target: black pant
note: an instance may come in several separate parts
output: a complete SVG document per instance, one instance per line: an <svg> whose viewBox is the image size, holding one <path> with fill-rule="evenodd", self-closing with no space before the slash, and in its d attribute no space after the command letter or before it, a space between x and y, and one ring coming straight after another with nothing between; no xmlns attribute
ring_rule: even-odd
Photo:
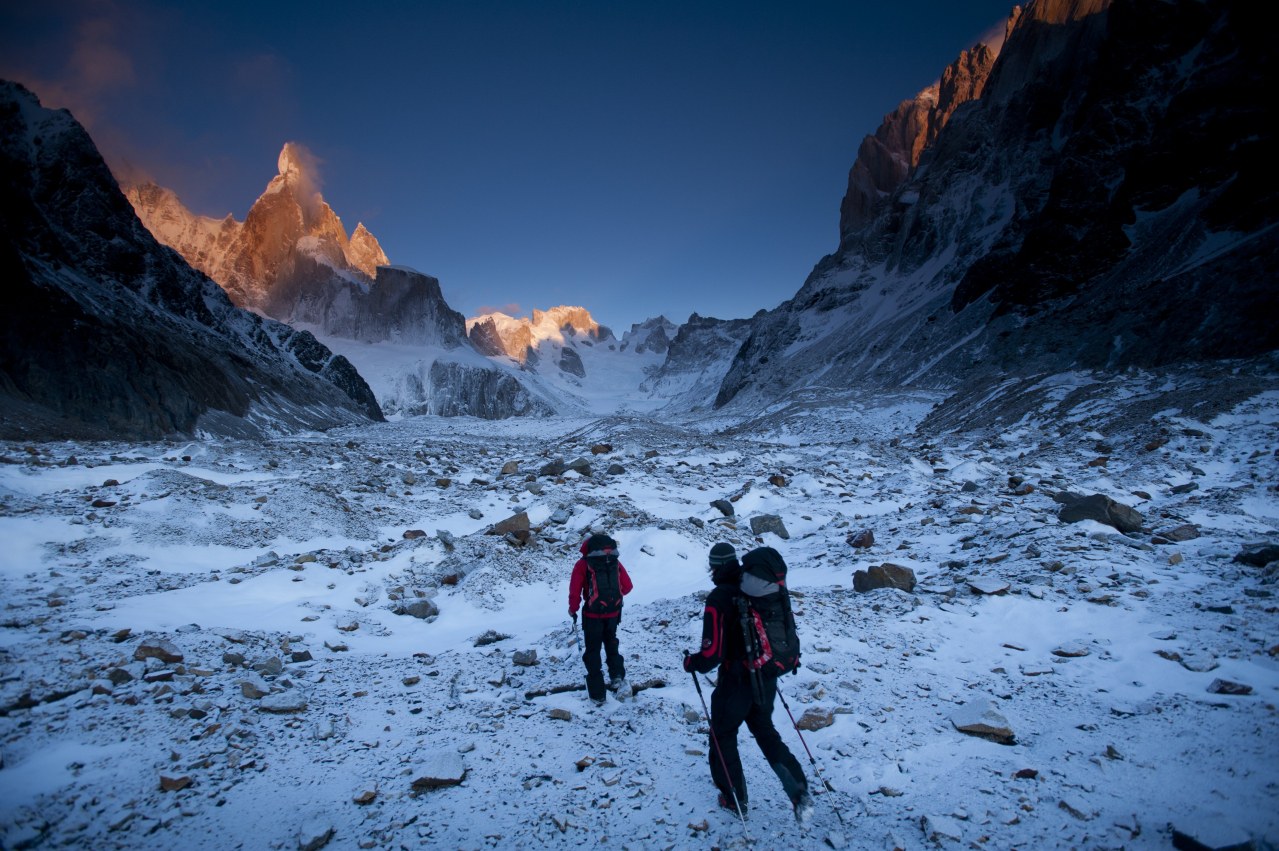
<svg viewBox="0 0 1279 851"><path fill-rule="evenodd" d="M807 788L807 782L800 764L782 741L771 720L778 686L774 677L761 676L761 702L756 702L750 675L744 670L731 669L726 665L721 667L717 684L711 696L711 735L709 761L713 782L730 802L734 791L739 803L745 805L748 800L747 788L742 770L736 735L742 723L746 724L767 761L779 778L793 805ZM725 764L732 781L731 791L724 772Z"/></svg>
<svg viewBox="0 0 1279 851"><path fill-rule="evenodd" d="M619 643L617 635L620 616L609 618L582 617L584 640L583 661L587 671L586 683L590 698L597 701L605 699L605 690L600 653L602 647L605 653L610 680L619 680L625 677L624 660L619 651Z"/></svg>

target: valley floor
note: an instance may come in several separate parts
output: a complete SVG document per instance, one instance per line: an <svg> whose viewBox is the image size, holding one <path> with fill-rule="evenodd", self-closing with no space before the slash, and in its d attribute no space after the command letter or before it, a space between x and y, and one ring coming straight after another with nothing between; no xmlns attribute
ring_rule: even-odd
<svg viewBox="0 0 1279 851"><path fill-rule="evenodd" d="M1275 570L1234 560L1253 543L1279 544L1279 396L1265 393L1203 423L1173 409L1138 425L1106 417L1121 401L1091 398L1072 422L1026 420L999 432L916 434L934 399L918 397L792 406L750 424L621 418L489 422L431 417L257 444L219 441L136 445L50 443L0 449L0 846L7 848L336 848L731 847L794 848L1170 848L1175 830L1209 846L1279 847L1279 605ZM781 704L774 719L819 792L814 822L802 828L745 730L740 735L752 806L745 825L715 805L701 704L679 657L698 643L708 547L724 539L741 551L774 545L790 564L805 664L780 685L830 792L824 790ZM584 532L609 530L635 583L620 630L634 700L592 706L585 695L566 604L568 575ZM1105 494L1142 512L1145 529L1125 535L1096 521L1062 523L1054 493ZM853 592L853 571L888 562L913 569L916 589ZM1016 737L1006 745L960 732L954 722L988 700ZM527 545L486 530L522 511L533 527ZM777 515L786 534L752 534L752 519ZM581 458L591 470L539 474L551 461ZM875 536L869 549L847 543L863 529Z"/></svg>

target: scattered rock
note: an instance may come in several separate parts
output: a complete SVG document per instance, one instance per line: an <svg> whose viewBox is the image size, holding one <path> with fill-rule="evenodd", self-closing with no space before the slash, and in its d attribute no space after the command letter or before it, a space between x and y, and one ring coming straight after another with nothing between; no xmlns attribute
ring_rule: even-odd
<svg viewBox="0 0 1279 851"><path fill-rule="evenodd" d="M1069 798L1064 798L1059 801L1058 807L1080 821L1088 821L1095 817L1095 813L1087 807L1087 805L1077 799Z"/></svg>
<svg viewBox="0 0 1279 851"><path fill-rule="evenodd" d="M192 778L188 776L172 777L160 775L160 792L176 792L191 786L193 782Z"/></svg>
<svg viewBox="0 0 1279 851"><path fill-rule="evenodd" d="M999 711L995 703L988 699L979 699L964 705L952 713L950 720L955 728L961 732L990 740L1005 745L1015 744L1015 735L1008 721Z"/></svg>
<svg viewBox="0 0 1279 851"><path fill-rule="evenodd" d="M813 731L834 725L834 711L814 707L806 710L801 718L795 724L800 730Z"/></svg>
<svg viewBox="0 0 1279 851"><path fill-rule="evenodd" d="M318 851L328 843L334 834L334 829L331 823L326 817L317 816L308 819L300 826L297 836L298 847L299 851Z"/></svg>
<svg viewBox="0 0 1279 851"><path fill-rule="evenodd" d="M414 789L419 790L458 785L464 780L465 768L462 756L453 752L441 751L426 755L418 765L413 768L412 773L413 779L411 784Z"/></svg>
<svg viewBox="0 0 1279 851"><path fill-rule="evenodd" d="M1010 587L1009 583L999 579L988 577L979 577L968 580L968 585L974 593L986 595L998 595L1006 593Z"/></svg>
<svg viewBox="0 0 1279 851"><path fill-rule="evenodd" d="M396 611L397 614L406 615L421 619L425 619L437 616L439 613L439 609L431 600L425 599L419 599L400 606Z"/></svg>
<svg viewBox="0 0 1279 851"><path fill-rule="evenodd" d="M513 664L524 667L530 667L538 664L538 658L536 649L527 649L529 650L516 651L513 653L512 660Z"/></svg>
<svg viewBox="0 0 1279 851"><path fill-rule="evenodd" d="M1252 686L1228 680L1217 678L1208 686L1207 691L1211 693L1216 694L1243 696L1252 694L1253 690Z"/></svg>
<svg viewBox="0 0 1279 851"><path fill-rule="evenodd" d="M240 682L241 693L246 698L253 700L258 700L270 694L271 688L260 676L253 674Z"/></svg>
<svg viewBox="0 0 1279 851"><path fill-rule="evenodd" d="M733 517L735 513L734 507L730 501L723 499L711 501L710 505L720 511L723 516L728 517Z"/></svg>
<svg viewBox="0 0 1279 851"><path fill-rule="evenodd" d="M786 487L788 483L786 478L781 475L773 475L768 478L768 483L776 487Z"/></svg>
<svg viewBox="0 0 1279 851"><path fill-rule="evenodd" d="M1059 493L1053 498L1059 502L1064 503L1058 514L1059 520L1064 523L1073 523L1090 520L1111 526L1124 533L1140 531L1144 524L1144 516L1134 509L1101 494L1083 495L1067 493Z"/></svg>
<svg viewBox="0 0 1279 851"><path fill-rule="evenodd" d="M165 663L178 663L184 661L184 657L181 651L172 643L163 639L145 639L135 650L133 658L140 661L153 658Z"/></svg>
<svg viewBox="0 0 1279 851"><path fill-rule="evenodd" d="M958 820L950 816L932 815L926 815L921 818L921 827L928 841L937 844L941 844L946 841L963 842L963 832Z"/></svg>
<svg viewBox="0 0 1279 851"><path fill-rule="evenodd" d="M488 630L474 640L474 646L479 647L488 646L504 640L509 640L512 636L492 630Z"/></svg>
<svg viewBox="0 0 1279 851"><path fill-rule="evenodd" d="M612 463L605 472L609 475L624 475L626 471L625 467L618 463Z"/></svg>
<svg viewBox="0 0 1279 851"><path fill-rule="evenodd" d="M548 717L554 720L567 721L572 721L572 714L567 710L560 708L553 708L548 711Z"/></svg>
<svg viewBox="0 0 1279 851"><path fill-rule="evenodd" d="M912 569L891 563L885 563L872 567L865 571L859 570L854 572L853 581L854 592L867 592L883 588L894 588L909 592L913 592L916 586L916 578Z"/></svg>
<svg viewBox="0 0 1279 851"><path fill-rule="evenodd" d="M1090 651L1086 644L1081 641L1072 641L1064 644L1052 651L1053 655L1065 658L1076 658L1088 656Z"/></svg>
<svg viewBox="0 0 1279 851"><path fill-rule="evenodd" d="M1249 544L1233 557L1234 562L1256 567L1262 567L1279 560L1279 545L1266 542Z"/></svg>
<svg viewBox="0 0 1279 851"><path fill-rule="evenodd" d="M784 540L788 540L790 536L780 516L771 514L751 516L750 523L752 534L761 535L768 533L773 533Z"/></svg>
<svg viewBox="0 0 1279 851"><path fill-rule="evenodd" d="M865 529L850 534L846 539L846 543L854 548L868 548L874 545L875 539L873 531L869 529Z"/></svg>
<svg viewBox="0 0 1279 851"><path fill-rule="evenodd" d="M1178 815L1178 822L1168 825L1172 833L1172 847L1181 851L1256 851L1257 845L1248 832L1239 825L1235 819L1199 813Z"/></svg>
<svg viewBox="0 0 1279 851"><path fill-rule="evenodd" d="M526 512L520 512L501 521L488 530L488 534L493 535L505 535L509 533L521 532L528 533L531 529L529 518Z"/></svg>
<svg viewBox="0 0 1279 851"><path fill-rule="evenodd" d="M301 712L307 708L307 702L304 695L294 688L285 691L269 695L263 698L258 705L260 710L271 713L282 714Z"/></svg>
<svg viewBox="0 0 1279 851"><path fill-rule="evenodd" d="M412 540L425 537L427 533L424 530L416 529L405 530L402 537L406 540Z"/></svg>
<svg viewBox="0 0 1279 851"><path fill-rule="evenodd" d="M372 803L376 798L378 794L376 790L365 790L353 797L352 802L362 806Z"/></svg>
<svg viewBox="0 0 1279 851"><path fill-rule="evenodd" d="M613 447L611 444L601 443L592 446L590 450L593 455L607 454L613 452Z"/></svg>

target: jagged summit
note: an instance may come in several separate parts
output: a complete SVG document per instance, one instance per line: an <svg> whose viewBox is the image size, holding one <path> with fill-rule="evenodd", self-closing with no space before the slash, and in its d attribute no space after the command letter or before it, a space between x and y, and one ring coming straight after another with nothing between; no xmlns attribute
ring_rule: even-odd
<svg viewBox="0 0 1279 851"><path fill-rule="evenodd" d="M377 267L390 263L376 238L361 224L349 238L341 220L319 193L314 156L297 142L284 144L277 161L278 171L241 223L230 215L218 220L192 214L173 191L149 183L128 187L125 192L142 222L159 240L180 252L191 264L221 285L236 304L285 321L293 320L297 299L313 295L320 279L338 278L367 291L377 274Z"/></svg>

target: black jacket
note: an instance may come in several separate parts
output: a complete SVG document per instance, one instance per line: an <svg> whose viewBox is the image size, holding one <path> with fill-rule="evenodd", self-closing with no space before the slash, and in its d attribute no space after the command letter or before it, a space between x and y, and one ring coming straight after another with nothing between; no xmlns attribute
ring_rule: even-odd
<svg viewBox="0 0 1279 851"><path fill-rule="evenodd" d="M740 595L740 574L730 582L717 583L707 598L703 615L703 631L701 648L698 653L690 655L685 662L685 670L706 673L720 665L722 674L725 670L745 670L745 645L736 598Z"/></svg>

